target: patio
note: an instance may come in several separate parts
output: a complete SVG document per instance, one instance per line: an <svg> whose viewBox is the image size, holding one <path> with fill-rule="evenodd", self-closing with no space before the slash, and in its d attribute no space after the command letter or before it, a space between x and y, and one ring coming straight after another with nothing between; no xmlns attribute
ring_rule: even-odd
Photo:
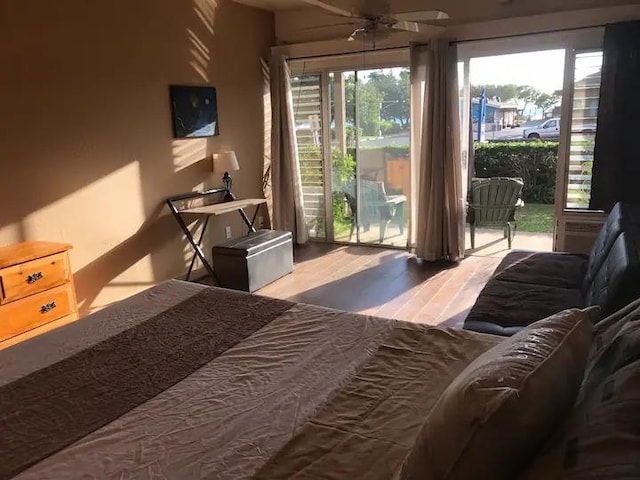
<svg viewBox="0 0 640 480"><path fill-rule="evenodd" d="M476 228L476 249L467 248L466 255L502 258L509 252L506 239L503 238L502 230L493 228ZM528 232L518 230L513 240L513 249L540 251L553 251L553 233ZM390 224L386 229L384 246L404 247L407 242L407 233L406 228L402 235L395 224ZM369 243L375 246L379 246L379 228L377 224L372 224L369 231L360 233L360 242ZM336 237L337 242L350 242L349 231L341 235ZM468 225L466 231L466 246L471 245ZM355 242L356 238L355 231L351 240Z"/></svg>
<svg viewBox="0 0 640 480"><path fill-rule="evenodd" d="M476 249L467 248L466 255L502 258L509 252L506 239L504 238L502 229L480 228L476 228ZM553 233L526 232L518 230L513 241L513 249L549 252L553 250ZM470 247L470 238L469 229L467 225L466 234L466 245Z"/></svg>

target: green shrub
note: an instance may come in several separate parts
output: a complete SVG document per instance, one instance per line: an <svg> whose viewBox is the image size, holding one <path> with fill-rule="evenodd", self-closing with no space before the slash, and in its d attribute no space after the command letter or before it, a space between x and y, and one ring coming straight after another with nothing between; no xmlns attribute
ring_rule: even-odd
<svg viewBox="0 0 640 480"><path fill-rule="evenodd" d="M556 173L558 158L558 142L537 141L535 142L511 142L479 143L475 145L475 177L521 177L524 181L523 198L525 202L540 204L554 204Z"/></svg>
<svg viewBox="0 0 640 480"><path fill-rule="evenodd" d="M332 151L332 159L333 183L334 189L338 188L340 189L347 183L355 178L356 170L356 163L353 156L349 153L343 155L340 150L334 148Z"/></svg>
<svg viewBox="0 0 640 480"><path fill-rule="evenodd" d="M332 149L332 156L333 184L332 205L334 221L334 228L337 234L347 230L351 222L351 218L349 210L346 203L346 198L342 188L355 179L356 169L356 163L353 156L348 153L343 155L339 149Z"/></svg>
<svg viewBox="0 0 640 480"><path fill-rule="evenodd" d="M388 120L382 120L380 123L380 130L383 135L390 135L399 133L403 131L403 127L399 124Z"/></svg>

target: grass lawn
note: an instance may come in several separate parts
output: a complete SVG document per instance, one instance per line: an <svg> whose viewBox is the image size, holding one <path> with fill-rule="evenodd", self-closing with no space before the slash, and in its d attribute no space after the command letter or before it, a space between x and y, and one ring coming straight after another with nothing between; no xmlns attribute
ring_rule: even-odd
<svg viewBox="0 0 640 480"><path fill-rule="evenodd" d="M549 233L553 233L554 221L554 205L532 204L525 204L524 207L516 210L516 215L517 227L519 231Z"/></svg>

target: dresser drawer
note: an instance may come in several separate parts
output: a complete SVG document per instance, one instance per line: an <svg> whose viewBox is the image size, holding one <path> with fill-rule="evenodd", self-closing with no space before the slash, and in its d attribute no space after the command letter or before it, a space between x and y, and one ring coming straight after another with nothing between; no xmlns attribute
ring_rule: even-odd
<svg viewBox="0 0 640 480"><path fill-rule="evenodd" d="M0 303L5 304L68 282L70 278L70 270L68 261L68 257L66 253L62 253L26 262L6 268L0 269L0 284L2 288L2 295L0 295Z"/></svg>
<svg viewBox="0 0 640 480"><path fill-rule="evenodd" d="M0 342L24 332L60 318L74 312L74 294L70 283L32 296L0 306Z"/></svg>

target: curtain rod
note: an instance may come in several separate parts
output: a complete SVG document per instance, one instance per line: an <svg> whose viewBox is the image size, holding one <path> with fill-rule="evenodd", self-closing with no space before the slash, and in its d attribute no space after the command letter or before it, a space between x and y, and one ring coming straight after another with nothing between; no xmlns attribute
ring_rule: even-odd
<svg viewBox="0 0 640 480"><path fill-rule="evenodd" d="M341 57L349 56L354 55L361 55L369 53L386 52L391 51L395 51L406 50L410 47L408 45L401 47L390 47L355 51L349 52L345 52L329 54L321 54L304 56L296 57L287 57L288 60L302 60L322 58Z"/></svg>
<svg viewBox="0 0 640 480"><path fill-rule="evenodd" d="M497 40L524 37L535 35L542 35L546 34L568 32L586 30L605 27L608 25L606 24L601 24L599 25L594 25L579 27L547 30L536 32L513 34L508 34L490 37L478 38L463 40L454 40L450 42L450 45L455 45L483 41Z"/></svg>
<svg viewBox="0 0 640 480"><path fill-rule="evenodd" d="M485 37L462 40L452 40L449 45L456 45L475 42L524 37L535 35L539 35L586 30L606 27L608 24L600 24L580 27L556 29L536 32L513 34L508 34L490 37ZM409 45L400 47L390 47L357 51L326 54L321 54L304 56L292 57L287 56L287 59L292 61L323 58L342 57L353 55L360 55L370 53L405 50L409 48Z"/></svg>

